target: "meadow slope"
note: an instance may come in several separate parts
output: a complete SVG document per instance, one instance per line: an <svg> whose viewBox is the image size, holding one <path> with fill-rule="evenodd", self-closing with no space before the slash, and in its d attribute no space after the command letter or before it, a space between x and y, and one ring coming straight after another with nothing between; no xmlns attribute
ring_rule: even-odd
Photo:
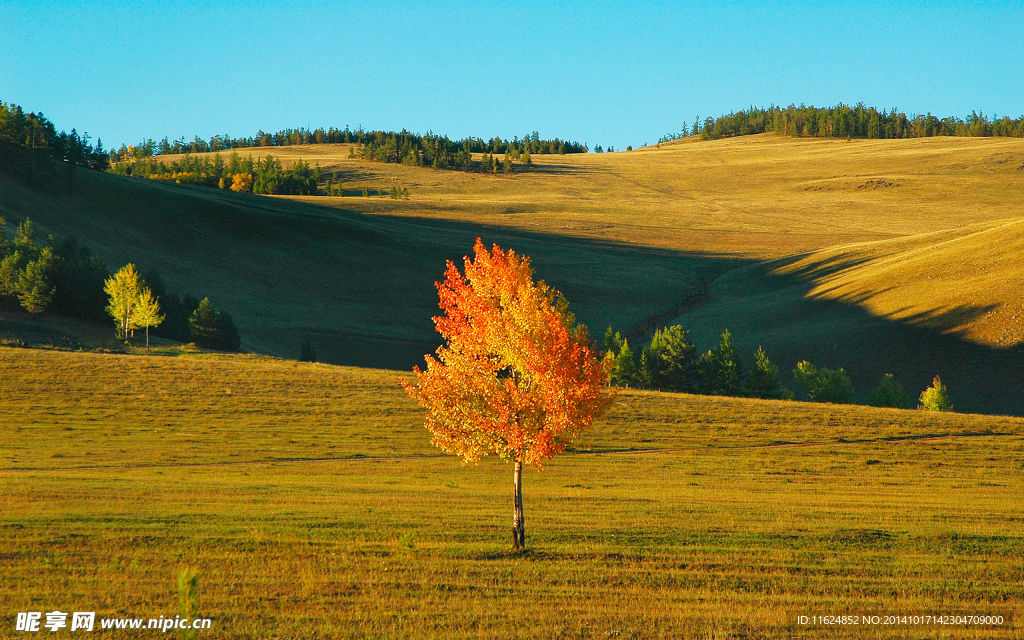
<svg viewBox="0 0 1024 640"><path fill-rule="evenodd" d="M329 362L407 369L437 344L429 318L437 311L433 286L448 259L460 260L478 235L532 256L539 276L566 293L580 319L597 333L612 324L637 343L656 326L679 320L691 327L699 348L710 349L723 329L730 328L748 361L761 343L787 376L800 358L849 370L863 399L882 373L893 372L915 396L937 374L950 381L955 404L962 410L1024 414L1024 377L1019 364L1024 325L1020 296L1021 266L1013 257L1021 241L1024 140L947 138L884 140L795 139L766 135L711 141L684 140L629 152L535 157L535 170L509 177L370 163L350 158L348 144L243 150L239 152L314 162L344 186L345 197L261 197L78 172L67 189L34 190L0 179L0 213L13 222L31 215L47 233L74 234L116 266L132 259L144 269L158 268L174 289L206 294L235 316L248 349L293 358L307 334ZM409 200L359 197L363 188L387 190L393 183L410 189Z"/></svg>
<svg viewBox="0 0 1024 640"><path fill-rule="evenodd" d="M201 615L214 619L210 637L463 638L745 638L912 637L1014 638L1015 628L917 626L801 627L797 614L1000 614L1021 620L1024 578L1020 562L1024 423L1021 419L625 391L609 415L541 471L527 469L524 485L529 553L509 555L511 470L498 460L468 466L430 446L419 408L399 389L395 372L285 361L255 356L145 357L0 348L0 483L0 597L9 631L16 611L96 611L98 615L148 618L177 613L175 577L184 566L199 570ZM137 638L139 631L106 631L104 637Z"/></svg>

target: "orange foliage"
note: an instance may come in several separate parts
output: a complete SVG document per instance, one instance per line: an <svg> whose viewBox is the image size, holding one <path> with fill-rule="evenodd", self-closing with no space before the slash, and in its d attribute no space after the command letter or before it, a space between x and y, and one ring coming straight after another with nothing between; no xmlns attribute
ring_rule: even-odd
<svg viewBox="0 0 1024 640"><path fill-rule="evenodd" d="M233 181L230 190L238 192L251 192L253 182L253 178L252 174L239 174L233 174Z"/></svg>
<svg viewBox="0 0 1024 640"><path fill-rule="evenodd" d="M443 316L433 318L437 329L446 341L437 351L437 358L426 356L427 370L414 369L418 384L401 381L406 391L428 409L425 422L437 447L473 462L488 453L540 467L543 460L563 451L566 443L581 432L612 404L613 396L607 390L610 362L600 361L590 347L586 327L576 324L562 295L542 282L533 283L529 259L495 245L489 253L478 237L474 248L475 260L465 257L465 277L450 260L443 281L437 283Z"/></svg>

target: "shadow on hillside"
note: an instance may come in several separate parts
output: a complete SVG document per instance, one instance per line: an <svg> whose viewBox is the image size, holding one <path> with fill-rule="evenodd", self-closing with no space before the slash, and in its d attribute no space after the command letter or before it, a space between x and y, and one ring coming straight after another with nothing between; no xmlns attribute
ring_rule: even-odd
<svg viewBox="0 0 1024 640"><path fill-rule="evenodd" d="M654 327L650 319L675 314L707 292L707 282L738 265L734 258L632 246L612 241L564 237L495 225L378 214L370 217L397 237L392 249L413 262L409 267L416 282L412 286L388 288L379 291L381 304L407 309L406 321L418 329L408 332L423 338L381 336L370 326L368 331L338 330L308 324L301 329L320 345L323 359L337 363L408 370L414 365L422 365L424 354L433 353L441 343L430 318L439 314L435 282L442 279L446 260L452 260L461 270L463 258L470 253L477 236L489 247L493 243L530 257L536 278L542 279L565 295L578 319L589 326L593 338L599 339L608 325L622 328L633 340ZM415 299L404 295L411 290Z"/></svg>
<svg viewBox="0 0 1024 640"><path fill-rule="evenodd" d="M325 178L329 177L333 178L335 182L371 182L384 180L385 178L382 174L361 169L340 169L336 170L322 172Z"/></svg>
<svg viewBox="0 0 1024 640"><path fill-rule="evenodd" d="M789 275L798 279L823 278L831 276L841 271L853 268L871 261L873 257L859 255L855 258L851 258L849 254L837 254L810 261L806 264L792 271ZM773 263L779 265L791 264L807 258L806 255L778 260Z"/></svg>
<svg viewBox="0 0 1024 640"><path fill-rule="evenodd" d="M798 360L849 371L862 401L883 373L893 373L914 399L939 374L947 385L958 411L1024 414L1022 347L1000 350L971 343L944 332L954 325L992 310L966 305L920 313L903 322L871 315L856 303L816 299L809 294L815 285L807 274L773 275L769 270L779 264L554 235L479 223L385 215L368 216L305 202L222 192L213 197L198 187L187 189L76 169L72 194L28 190L0 179L0 207L10 223L30 215L43 233L76 237L113 267L133 261L143 271L156 267L172 290L210 296L215 305L231 312L247 345L279 356L297 358L306 335L316 344L319 359L331 363L409 370L440 344L430 317L438 315L435 281L442 279L446 259L461 264L477 236L531 257L536 275L564 293L577 316L598 339L609 324L626 333L636 347L657 327L678 321L688 326L701 352L712 347L727 327L747 364L760 344L787 378ZM828 269L850 267L835 261Z"/></svg>
<svg viewBox="0 0 1024 640"><path fill-rule="evenodd" d="M860 303L871 296L867 291L851 300L832 300L810 295L816 284L812 280L772 273L767 264L751 270L747 281L722 284L693 308L674 320L690 327L698 347L704 351L715 344L722 329L729 328L742 358L750 365L753 351L762 345L792 389L792 372L797 362L805 359L820 367L844 368L854 381L857 402L865 402L883 374L892 373L905 388L915 407L918 395L939 375L948 388L957 411L1024 415L1024 344L1003 350L967 341L958 336L955 329L994 310L994 305L962 305L949 309L934 309L897 320L871 314Z"/></svg>
<svg viewBox="0 0 1024 640"><path fill-rule="evenodd" d="M822 300L810 294L816 283L806 278L773 275L758 262L700 254L630 246L612 242L557 237L486 225L434 220L416 220L425 237L444 237L456 241L457 255L467 253L471 237L478 236L532 256L537 274L564 292L581 320L592 328L592 337L599 338L604 326L613 325L635 345L645 343L653 329L679 321L690 326L699 350L705 351L715 345L722 330L730 328L748 366L757 346L762 344L791 386L791 372L799 360L808 359L820 366L846 369L854 380L858 401L863 403L884 373L893 373L905 387L915 406L918 395L938 374L948 386L958 411L1024 415L1024 347L997 349L965 341L950 331L993 310L993 305L966 305L917 313L900 320L872 315L859 305L872 294L864 291L855 301ZM618 291L634 296L629 302L655 312L631 320L620 310L614 318L587 302L595 297L594 284L558 270L559 256L568 251L587 253L596 261L609 261L607 269L625 269L635 276L619 282ZM404 354L429 345L431 352L440 342L399 344L377 339L365 343L374 360L384 367L384 353L394 354L385 366L407 370L413 364L422 364L422 351L411 359ZM751 269L751 281L739 286L711 286L715 279L729 271ZM677 269L675 286L667 286L655 275L669 269ZM705 313L724 301L725 313L716 313L712 323ZM686 318L705 314L704 321L691 325ZM408 218L392 217L393 224L410 224ZM440 279L441 269L435 269L428 279ZM342 357L350 365L360 361Z"/></svg>
<svg viewBox="0 0 1024 640"><path fill-rule="evenodd" d="M961 334L964 327L999 308L997 304L980 305L961 304L946 308L939 308L909 313L910 307L903 307L888 313L884 317L896 322L929 329L944 333ZM841 299L846 304L857 307L863 306L879 295L895 290L895 285L877 290L861 289L842 294ZM838 286L821 289L815 288L814 298L822 299L839 288Z"/></svg>
<svg viewBox="0 0 1024 640"><path fill-rule="evenodd" d="M571 164L551 164L545 163L543 164L532 164L528 170L520 173L534 173L548 175L585 175L599 172L600 169Z"/></svg>

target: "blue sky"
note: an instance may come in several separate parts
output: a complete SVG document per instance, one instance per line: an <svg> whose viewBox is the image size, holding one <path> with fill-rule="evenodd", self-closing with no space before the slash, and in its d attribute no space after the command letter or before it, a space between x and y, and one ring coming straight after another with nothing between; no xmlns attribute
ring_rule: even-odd
<svg viewBox="0 0 1024 640"><path fill-rule="evenodd" d="M348 2L150 3L53 2L45 4L0 0L0 99L43 113L61 129L86 131L109 147L150 137L243 136L290 127L344 126L443 133L453 138L531 133L620 148L652 142L700 116L716 116L750 106L857 103L921 113L964 116L973 109L1018 117L1024 113L1024 8L1021 3L905 3L755 2L671 3Z"/></svg>

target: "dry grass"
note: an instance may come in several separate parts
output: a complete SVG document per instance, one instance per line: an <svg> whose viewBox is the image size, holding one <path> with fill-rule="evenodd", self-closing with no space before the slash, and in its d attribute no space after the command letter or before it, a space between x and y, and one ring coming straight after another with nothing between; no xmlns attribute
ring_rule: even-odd
<svg viewBox="0 0 1024 640"><path fill-rule="evenodd" d="M535 171L511 178L365 162L348 158L350 145L315 145L238 151L243 155L271 154L287 163L299 159L319 163L323 170L337 173L353 197L366 186L372 189L397 183L410 189L410 201L355 197L306 199L362 212L443 218L678 250L760 259L780 257L857 241L876 240L1020 217L1019 195L1024 182L1024 140L999 138L937 138L902 140L851 140L792 139L767 134L714 141L685 140L626 152L556 156L534 155Z"/></svg>
<svg viewBox="0 0 1024 640"><path fill-rule="evenodd" d="M416 406L398 389L394 373L241 356L160 358L0 349L0 421L3 425L0 479L0 599L6 611L96 610L100 615L151 616L176 613L174 576L183 565L199 568L202 615L214 617L213 637L547 638L1016 637L1012 630L922 628L800 629L791 620L798 613L1024 613L1024 577L1019 562L1024 420L625 391L613 412L564 455L525 477L529 554L507 555L511 473L497 460L470 467L431 448Z"/></svg>
<svg viewBox="0 0 1024 640"><path fill-rule="evenodd" d="M851 245L821 251L775 269L779 275L796 275L815 284L809 296L858 304L876 316L915 324L958 335L971 342L1007 348L1024 342L1024 291L1021 287L1021 267L1024 254L1024 218L1005 222L943 231L880 242Z"/></svg>
<svg viewBox="0 0 1024 640"><path fill-rule="evenodd" d="M763 135L707 142L686 140L629 152L535 157L536 169L513 178L365 162L348 158L349 145L317 145L240 151L315 162L344 182L346 197L260 197L77 172L70 194L35 192L0 181L0 205L7 217L32 216L46 233L74 234L116 266L129 261L159 269L174 289L205 295L234 315L248 350L294 358L308 335L323 360L343 364L408 369L438 344L429 318L437 312L434 288L446 259L460 260L478 235L532 256L538 276L566 293L578 317L597 333L612 324L637 343L655 326L677 321L689 326L700 349L709 349L729 327L747 358L760 343L786 374L805 357L822 366L847 368L863 401L882 373L891 372L915 395L938 374L948 381L959 409L1024 414L1024 381L1019 364L1024 330L1020 292L1020 197L1024 182L1024 141L1018 139L810 140ZM359 197L363 187L388 189L393 183L410 189L410 200ZM694 298L708 282L710 296Z"/></svg>

